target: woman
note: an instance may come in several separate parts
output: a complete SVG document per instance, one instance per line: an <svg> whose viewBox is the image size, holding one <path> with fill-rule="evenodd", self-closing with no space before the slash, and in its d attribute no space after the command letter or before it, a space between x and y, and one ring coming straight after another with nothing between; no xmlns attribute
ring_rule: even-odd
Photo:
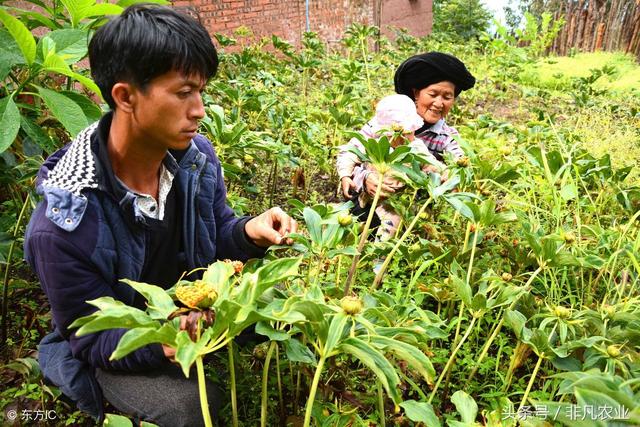
<svg viewBox="0 0 640 427"><path fill-rule="evenodd" d="M451 55L440 52L430 52L413 56L403 62L396 71L394 76L395 92L403 94L414 100L417 112L422 118L424 122L423 126L415 132L415 137L424 143L437 160L443 161L445 153L451 153L455 159L462 157L464 153L454 137L459 132L446 124L445 118L460 93L473 87L476 79L467 69L463 62ZM378 184L378 176L375 172L368 175L365 185L368 193L374 195ZM386 196L394 192L394 187L383 183L382 192Z"/></svg>

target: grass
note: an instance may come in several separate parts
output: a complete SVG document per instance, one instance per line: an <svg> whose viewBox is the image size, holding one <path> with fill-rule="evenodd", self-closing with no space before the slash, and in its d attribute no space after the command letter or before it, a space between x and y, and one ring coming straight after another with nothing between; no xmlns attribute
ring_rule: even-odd
<svg viewBox="0 0 640 427"><path fill-rule="evenodd" d="M614 75L609 78L600 79L595 85L599 88L622 92L640 91L640 66L635 62L633 57L620 52L594 52L592 53L580 53L570 57L548 57L526 67L521 77L522 81L528 84L552 90L565 90L571 83L572 78L589 76L591 69L599 69L607 65L615 67L616 71Z"/></svg>

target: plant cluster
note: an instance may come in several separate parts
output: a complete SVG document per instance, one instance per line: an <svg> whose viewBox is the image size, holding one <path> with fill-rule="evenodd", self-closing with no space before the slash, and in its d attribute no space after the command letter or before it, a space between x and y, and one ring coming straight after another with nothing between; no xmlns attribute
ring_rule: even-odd
<svg viewBox="0 0 640 427"><path fill-rule="evenodd" d="M313 33L306 33L300 50L275 36L253 42L246 27L231 37L216 37L223 51L220 72L204 93L207 114L199 130L211 139L223 164L231 204L238 213L254 213L274 204L286 205L302 226L291 247L274 247L267 259L242 266L222 261L209 265L197 281L181 281L168 291L150 284L127 282L148 300L147 310L136 310L109 298L92 301L98 312L76 322L80 334L120 327L129 329L112 357L117 358L151 342L176 348L176 359L185 374L220 379L230 398L219 416L232 425L386 425L508 426L546 422L567 425L606 425L599 419L572 420L570 411L578 406L626 408L609 425L640 424L640 282L640 186L632 167L588 146L586 128L613 152L618 142L602 131L600 118L609 117L625 129L637 129L640 101L636 95L615 99L593 83L609 71L604 69L559 92L522 79L520 73L543 53L553 26L548 21L541 31L530 26L530 45L522 46L505 30L461 45L444 36L417 39L401 32L393 42L379 37L375 28L354 24L345 35L338 50L331 50ZM100 116L81 65L88 37L103 15L93 3L74 15L64 1L39 16L3 8L1 38L15 41L1 46L0 54L15 59L3 78L2 108L0 134L5 146L1 161L0 255L4 274L3 305L26 315L9 326L20 338L9 342L14 354L0 372L10 386L0 394L3 411L16 401L45 409L54 405L77 422L55 388L45 386L29 353L47 328L46 308L38 304L38 288L19 262L23 225L36 198L29 188L42 157L63 144L75 131L67 116L89 123ZM388 139L361 141L367 150L359 155L381 173L392 173L406 184L404 190L388 201L404 219L395 237L381 244L370 241L370 220L358 224L348 213L349 205L336 202L333 160L338 149L371 114L375 100L392 91L393 70L411 54L432 50L450 51L464 60L480 82L458 100L447 121L458 128L468 160L449 163L448 180L420 172L422 160L401 147L389 154ZM196 332L180 331L178 316L199 313L202 321ZM266 341L254 347L240 347L233 339L251 329ZM49 36L33 36L31 30L51 21ZM59 57L74 74L48 69ZM62 101L46 103L49 92L75 103L79 110ZM64 44L77 31L83 31L83 42ZM384 257L383 268L373 273L373 262ZM530 412L535 407L547 408L546 415ZM127 421L112 415L110 424ZM634 147L620 147L631 157ZM374 37L380 51L372 51Z"/></svg>

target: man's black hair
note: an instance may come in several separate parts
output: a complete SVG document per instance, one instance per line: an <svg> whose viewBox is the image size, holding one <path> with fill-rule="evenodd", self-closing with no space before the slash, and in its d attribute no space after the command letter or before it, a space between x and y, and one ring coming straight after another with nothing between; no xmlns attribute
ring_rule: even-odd
<svg viewBox="0 0 640 427"><path fill-rule="evenodd" d="M154 78L174 70L187 75L195 74L207 80L216 74L218 63L217 52L206 29L193 18L180 13L169 7L152 4L138 4L129 7L116 17L97 30L89 45L89 55L92 77L100 89L105 100L112 109L116 107L110 91L117 82L130 82L143 90Z"/></svg>

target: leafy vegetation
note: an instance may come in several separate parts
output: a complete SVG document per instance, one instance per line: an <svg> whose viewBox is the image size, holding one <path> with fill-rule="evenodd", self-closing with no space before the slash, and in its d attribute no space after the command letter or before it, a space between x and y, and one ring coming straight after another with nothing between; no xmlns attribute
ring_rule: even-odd
<svg viewBox="0 0 640 427"><path fill-rule="evenodd" d="M199 377L209 376L225 387L229 398L220 416L231 425L386 425L541 425L543 417L558 425L638 425L640 421L640 232L640 186L634 166L640 157L640 97L637 92L598 85L599 80L639 70L636 65L611 63L611 68L568 77L567 83L550 87L545 79L531 77L548 58L538 59L550 29L529 28L528 44L522 46L505 28L460 45L442 36L417 39L401 32L394 41L381 39L379 52L369 50L377 29L354 24L344 36L339 51L330 51L315 34L307 33L299 50L277 37L252 42L248 28L217 40L223 50L220 74L208 86L205 97L207 115L200 130L212 140L223 163L231 204L238 213L258 212L276 203L286 207L303 226L292 247L275 247L265 260L250 262L237 272L230 263L218 262L208 267L200 282L182 282L166 291L149 284L128 282L150 302L146 311L134 310L108 298L90 302L101 310L77 323L80 334L126 325L129 329L113 357L118 358L149 342L160 342L177 349L176 358L186 373L194 363ZM1 158L0 256L3 263L5 321L8 327L0 409L56 409L60 424L91 424L60 397L60 391L43 383L32 353L49 324L46 305L37 284L20 260L24 225L36 199L31 190L35 173L44 156L67 141L75 131L63 118L79 107L87 123L98 118L99 111L82 80L82 48L71 58L74 76L44 68L47 55L61 55L61 45L54 36L32 36L37 19L19 13L29 36L5 15L0 37L17 41L0 52L15 58L3 80L0 121L15 125L0 128L7 144ZM387 242L371 243L368 228L348 217L348 206L334 196L337 185L333 164L336 150L371 114L375 101L391 91L395 66L412 54L430 50L451 51L464 61L480 82L458 99L448 121L457 128L470 162L450 163L448 182L420 173L420 160L400 148L390 156L383 141L364 141L366 158L382 173L392 170L408 185L391 201L404 220L396 237ZM62 5L47 16L60 27L90 32L101 18L67 11ZM193 309L216 313L193 340L177 328L175 314ZM236 346L232 338L251 325L268 341L253 348ZM618 408L596 418L583 413L588 408ZM562 58L577 68L591 56ZM33 37L35 56L18 45ZM371 263L386 256L384 268L376 275ZM109 424L127 423L122 417L112 416ZM69 101L46 103L49 95ZM213 356L210 364L201 363L206 353Z"/></svg>

